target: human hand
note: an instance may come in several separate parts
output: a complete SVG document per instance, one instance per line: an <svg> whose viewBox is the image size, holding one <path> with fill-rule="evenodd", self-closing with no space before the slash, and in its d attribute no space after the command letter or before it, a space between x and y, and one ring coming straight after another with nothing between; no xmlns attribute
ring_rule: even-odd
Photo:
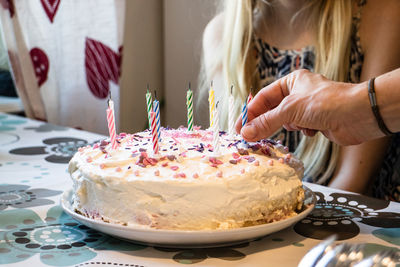
<svg viewBox="0 0 400 267"><path fill-rule="evenodd" d="M371 111L366 83L356 84L333 82L321 75L312 73L306 70L298 70L278 80L261 90L251 102L248 107L248 122L242 129L240 117L236 124L236 130L241 133L244 139L248 141L256 141L270 136L282 126L289 130L302 130L305 135L312 136L319 131L332 141L342 145L352 145L359 144L365 141L383 136L378 127Z"/></svg>

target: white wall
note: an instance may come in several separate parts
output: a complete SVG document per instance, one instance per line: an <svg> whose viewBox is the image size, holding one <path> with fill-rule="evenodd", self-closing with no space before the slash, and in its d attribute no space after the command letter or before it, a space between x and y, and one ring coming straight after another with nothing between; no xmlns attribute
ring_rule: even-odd
<svg viewBox="0 0 400 267"><path fill-rule="evenodd" d="M120 131L132 132L142 130L146 124L146 116L145 94L146 84L150 83L151 89L157 89L157 97L165 102L162 111L162 125L174 127L181 125L186 125L186 91L190 80L196 98L197 77L199 72L201 49L201 39L204 28L209 20L214 16L216 0L126 0L127 7L121 83ZM199 120L199 114L194 113L194 124L202 124ZM207 119L207 115L202 117Z"/></svg>
<svg viewBox="0 0 400 267"><path fill-rule="evenodd" d="M174 127L187 124L186 113L186 92L188 88L188 82L191 82L194 93L194 98L196 98L197 80L199 72L201 51L202 34L205 27L208 22L215 14L216 4L216 0L164 0L164 81L165 89L164 93L165 101L165 121L169 126ZM208 122L208 116L203 116L204 124L200 120L200 113L194 112L194 123L205 126ZM195 105L194 111L197 110Z"/></svg>
<svg viewBox="0 0 400 267"><path fill-rule="evenodd" d="M146 86L148 82L153 87L161 88L163 81L163 60L162 7L162 0L126 0L125 30L123 54L120 96L120 115L119 119L120 123L118 129L124 132L134 132L143 130L147 122L147 118L145 98Z"/></svg>

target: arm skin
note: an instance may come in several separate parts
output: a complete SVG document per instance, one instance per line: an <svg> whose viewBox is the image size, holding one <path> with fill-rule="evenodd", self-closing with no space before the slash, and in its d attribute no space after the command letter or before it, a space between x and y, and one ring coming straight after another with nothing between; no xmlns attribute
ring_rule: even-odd
<svg viewBox="0 0 400 267"><path fill-rule="evenodd" d="M363 8L363 12L359 31L361 44L364 51L364 58L363 67L360 80L365 81L371 78L382 74L395 68L400 67L400 48L398 44L400 43L400 8L399 1L383 1L369 0ZM346 190L365 194L372 180L377 174L380 168L390 140L387 136L376 140L369 141L359 145L341 147L335 172L328 186ZM376 16L376 14L381 14L381 16Z"/></svg>
<svg viewBox="0 0 400 267"><path fill-rule="evenodd" d="M276 81L262 89L251 102L248 107L248 117L249 121L242 129L240 117L236 123L236 131L242 135L246 141L256 141L270 136L282 126L289 130L301 130L309 136L313 136L318 131L322 132L327 138L336 143L344 146L355 145L385 136L380 130L371 109L367 89L367 82L356 84L336 82L327 79L319 74L312 73L307 70L298 70ZM400 68L375 78L375 88L382 117L391 132L400 132Z"/></svg>

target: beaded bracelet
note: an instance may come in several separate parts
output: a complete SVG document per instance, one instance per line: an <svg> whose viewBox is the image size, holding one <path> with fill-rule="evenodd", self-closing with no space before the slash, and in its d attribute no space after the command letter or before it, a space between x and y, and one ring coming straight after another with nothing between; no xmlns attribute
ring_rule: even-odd
<svg viewBox="0 0 400 267"><path fill-rule="evenodd" d="M380 114L378 105L377 104L376 95L374 85L375 77L373 78L371 78L368 83L368 90L369 98L372 110L373 113L377 121L379 127L382 132L386 135L391 135L394 133L390 131L385 124Z"/></svg>

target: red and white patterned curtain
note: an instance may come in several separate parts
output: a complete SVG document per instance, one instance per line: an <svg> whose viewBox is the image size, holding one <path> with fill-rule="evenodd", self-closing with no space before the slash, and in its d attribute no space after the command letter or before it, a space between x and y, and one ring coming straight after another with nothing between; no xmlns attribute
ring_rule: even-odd
<svg viewBox="0 0 400 267"><path fill-rule="evenodd" d="M116 107L116 115L118 119L119 95L119 83L123 34L125 0L0 0L0 13L2 32L8 51L14 79L18 93L23 103L27 116L57 124L79 128L100 133L107 134L107 128L105 116L106 100L110 91Z"/></svg>

